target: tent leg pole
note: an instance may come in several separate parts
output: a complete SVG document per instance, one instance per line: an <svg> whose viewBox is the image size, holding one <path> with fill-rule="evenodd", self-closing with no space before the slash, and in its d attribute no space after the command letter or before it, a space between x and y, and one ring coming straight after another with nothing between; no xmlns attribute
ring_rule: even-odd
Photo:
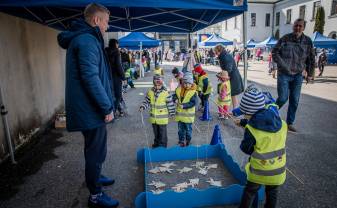
<svg viewBox="0 0 337 208"><path fill-rule="evenodd" d="M242 18L243 34L243 38L244 54L244 88L247 88L247 77L248 65L247 48L247 16L246 12L244 12Z"/></svg>
<svg viewBox="0 0 337 208"><path fill-rule="evenodd" d="M4 104L2 93L2 89L0 86L0 101L1 115L3 122L5 134L5 136L9 151L11 159L12 164L16 164L17 162L15 161L14 150L10 133L10 131L8 123L7 116L8 112Z"/></svg>

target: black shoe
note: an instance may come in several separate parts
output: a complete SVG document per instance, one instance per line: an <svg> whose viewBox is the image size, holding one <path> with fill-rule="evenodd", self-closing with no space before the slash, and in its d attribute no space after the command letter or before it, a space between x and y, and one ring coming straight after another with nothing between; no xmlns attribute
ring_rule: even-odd
<svg viewBox="0 0 337 208"><path fill-rule="evenodd" d="M119 203L118 201L110 197L104 193L103 192L99 194L98 195L97 197L94 201L91 196L90 198L89 196L88 203L88 207L91 208L114 208L118 207Z"/></svg>
<svg viewBox="0 0 337 208"><path fill-rule="evenodd" d="M190 141L186 141L186 142L185 146L189 146L190 145Z"/></svg>
<svg viewBox="0 0 337 208"><path fill-rule="evenodd" d="M288 125L288 131L296 133L297 132L296 128L292 125Z"/></svg>

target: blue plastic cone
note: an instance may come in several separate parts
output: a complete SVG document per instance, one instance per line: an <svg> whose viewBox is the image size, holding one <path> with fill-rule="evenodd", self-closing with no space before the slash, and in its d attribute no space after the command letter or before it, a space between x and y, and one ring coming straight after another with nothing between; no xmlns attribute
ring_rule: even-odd
<svg viewBox="0 0 337 208"><path fill-rule="evenodd" d="M200 117L198 118L202 121L208 121L212 120L212 118L209 111L209 104L207 100L205 103L203 115Z"/></svg>
<svg viewBox="0 0 337 208"><path fill-rule="evenodd" d="M210 145L216 145L220 143L223 143L222 140L220 128L218 124L217 124L214 129L211 142Z"/></svg>

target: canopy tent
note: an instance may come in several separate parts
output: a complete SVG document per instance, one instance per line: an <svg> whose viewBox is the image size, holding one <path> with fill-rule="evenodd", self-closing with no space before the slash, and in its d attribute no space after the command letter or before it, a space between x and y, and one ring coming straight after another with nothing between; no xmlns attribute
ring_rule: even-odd
<svg viewBox="0 0 337 208"><path fill-rule="evenodd" d="M266 47L272 47L276 45L277 41L276 39L271 36L269 37L265 40L261 42L255 44L256 49L257 48Z"/></svg>
<svg viewBox="0 0 337 208"><path fill-rule="evenodd" d="M132 32L127 35L119 39L119 47L122 48L126 48L132 50L140 50L142 47L142 49L151 48L157 47L161 45L161 41L147 36L144 33L140 32Z"/></svg>
<svg viewBox="0 0 337 208"><path fill-rule="evenodd" d="M258 42L256 42L252 39L251 39L247 41L247 48L254 48L257 43Z"/></svg>
<svg viewBox="0 0 337 208"><path fill-rule="evenodd" d="M203 41L198 43L198 47L213 47L219 44L226 46L227 45L233 45L233 42L225 39L216 34L214 34L208 38L207 39Z"/></svg>
<svg viewBox="0 0 337 208"><path fill-rule="evenodd" d="M144 1L138 0L130 0L126 1L114 0L97 0L95 2L106 6L110 11L109 31L132 31L155 32L180 32L187 33L196 31L243 13L247 8L247 0L211 0L207 1L199 0L148 0ZM16 16L31 20L57 29L64 30L68 28L72 19L82 17L84 8L88 4L93 0L74 0L70 1L66 0L0 0L0 11Z"/></svg>
<svg viewBox="0 0 337 208"><path fill-rule="evenodd" d="M311 38L313 42L314 46L314 47L323 48L336 48L337 46L337 40L335 39L330 38L325 36L318 32L314 32Z"/></svg>

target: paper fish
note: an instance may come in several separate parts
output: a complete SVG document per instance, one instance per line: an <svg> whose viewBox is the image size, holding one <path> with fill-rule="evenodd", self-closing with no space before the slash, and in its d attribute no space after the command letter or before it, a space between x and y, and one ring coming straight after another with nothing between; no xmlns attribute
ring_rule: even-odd
<svg viewBox="0 0 337 208"><path fill-rule="evenodd" d="M171 166L175 166L177 165L173 162L167 162L160 165L163 167L165 167L170 168Z"/></svg>
<svg viewBox="0 0 337 208"><path fill-rule="evenodd" d="M197 161L196 163L192 165L193 167L200 168L203 166L204 166L205 162L201 161Z"/></svg>
<svg viewBox="0 0 337 208"><path fill-rule="evenodd" d="M203 175L207 175L208 170L205 168L199 168L198 174L199 173Z"/></svg>
<svg viewBox="0 0 337 208"><path fill-rule="evenodd" d="M156 174L161 172L159 168L160 167L156 167L147 171L150 173L155 174Z"/></svg>
<svg viewBox="0 0 337 208"><path fill-rule="evenodd" d="M214 169L218 168L218 164L210 164L205 167L209 170L210 169Z"/></svg>
<svg viewBox="0 0 337 208"><path fill-rule="evenodd" d="M199 178L194 178L196 179L189 179L190 183L188 184L193 187L197 186L199 183Z"/></svg>
<svg viewBox="0 0 337 208"><path fill-rule="evenodd" d="M159 167L160 172L162 173L167 172L168 173L172 173L173 169L171 169L167 167Z"/></svg>
<svg viewBox="0 0 337 208"><path fill-rule="evenodd" d="M221 181L214 181L211 177L209 181L206 181L211 184L209 185L220 187L222 186Z"/></svg>
<svg viewBox="0 0 337 208"><path fill-rule="evenodd" d="M177 184L173 187L172 188L174 191L180 193L180 192L184 192L186 188L187 188L189 184L185 182Z"/></svg>
<svg viewBox="0 0 337 208"><path fill-rule="evenodd" d="M192 168L185 167L181 169L176 169L180 172L178 173L186 173L192 171Z"/></svg>
<svg viewBox="0 0 337 208"><path fill-rule="evenodd" d="M156 189L161 188L166 186L167 185L159 181L153 181L149 184L148 185L154 186Z"/></svg>

